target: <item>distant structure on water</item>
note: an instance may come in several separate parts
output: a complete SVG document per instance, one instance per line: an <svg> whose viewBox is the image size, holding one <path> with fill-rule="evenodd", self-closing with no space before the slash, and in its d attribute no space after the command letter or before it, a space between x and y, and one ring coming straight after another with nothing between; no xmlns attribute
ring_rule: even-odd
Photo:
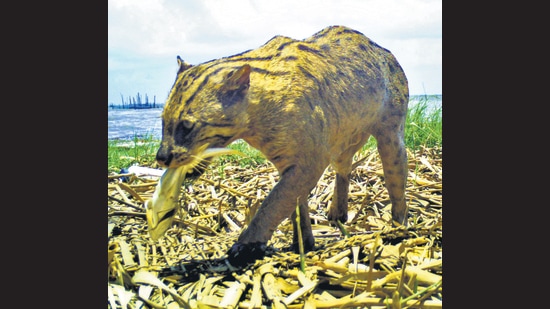
<svg viewBox="0 0 550 309"><path fill-rule="evenodd" d="M109 107L113 109L143 109L158 108L162 108L164 104L157 104L155 95L151 104L146 93L145 96L145 102L142 102L142 98L138 92L136 97L129 97L125 102L124 96L121 94L122 105L116 105L113 103L109 104Z"/></svg>

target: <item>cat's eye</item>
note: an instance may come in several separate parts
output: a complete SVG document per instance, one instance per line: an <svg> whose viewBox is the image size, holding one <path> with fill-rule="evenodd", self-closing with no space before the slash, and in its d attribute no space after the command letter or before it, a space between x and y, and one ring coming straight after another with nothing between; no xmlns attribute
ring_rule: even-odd
<svg viewBox="0 0 550 309"><path fill-rule="evenodd" d="M183 145L185 140L192 131L194 126L193 122L188 120L184 120L180 122L179 123L176 128L174 137L177 145Z"/></svg>
<svg viewBox="0 0 550 309"><path fill-rule="evenodd" d="M189 120L183 120L182 125L183 123L183 126L187 129L191 129L193 127L193 123Z"/></svg>

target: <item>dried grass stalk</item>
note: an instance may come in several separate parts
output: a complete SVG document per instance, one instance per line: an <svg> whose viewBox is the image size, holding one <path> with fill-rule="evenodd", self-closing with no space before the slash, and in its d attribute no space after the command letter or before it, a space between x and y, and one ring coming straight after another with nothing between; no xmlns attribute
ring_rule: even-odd
<svg viewBox="0 0 550 309"><path fill-rule="evenodd" d="M218 171L208 171L185 190L178 201L183 206L174 214L174 219L162 237L154 241L149 234L143 203L152 197L158 181L132 176L129 183L122 184L116 175L109 176L108 195L108 308L267 308L355 308L359 307L402 308L442 308L442 180L441 149L425 149L409 153L409 178L406 195L410 211L408 228L391 226L391 206L384 182L380 160L377 152L368 153L353 165L357 166L350 176L349 221L343 225L351 237L346 237L326 220L326 210L330 205L334 183L334 170L328 168L312 191L308 203L316 244L314 250L301 256L286 249L292 244L292 221L286 220L281 223L268 244L270 248L265 258L243 269L230 268L223 260L226 253L279 178L274 166L267 164L253 170L238 166L227 166L222 177Z"/></svg>

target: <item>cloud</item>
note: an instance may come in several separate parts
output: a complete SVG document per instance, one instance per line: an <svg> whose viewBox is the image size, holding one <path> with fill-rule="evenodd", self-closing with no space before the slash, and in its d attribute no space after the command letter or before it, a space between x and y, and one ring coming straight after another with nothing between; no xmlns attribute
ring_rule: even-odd
<svg viewBox="0 0 550 309"><path fill-rule="evenodd" d="M109 79L109 99L121 96L116 92L112 95L111 91L126 91L112 82L133 76L134 80L124 85L147 85L151 83L167 85L156 91L164 95L175 77L177 54L188 62L195 64L259 47L275 35L283 35L298 39L303 39L329 25L345 25L360 31L382 46L392 51L401 63L409 77L412 92L422 92L421 83L433 84L434 91L441 93L441 75L431 78L419 72L428 67L431 74L441 72L442 0L436 0L235 0L108 0L108 55L109 75L125 74L121 77ZM156 82L145 83L146 76ZM142 72L129 74L128 70Z"/></svg>
<svg viewBox="0 0 550 309"><path fill-rule="evenodd" d="M340 0L279 0L275 1L255 0L202 0L198 1L156 0L109 0L109 48L129 50L146 55L166 55L188 50L202 49L210 46L215 49L225 45L242 47L248 44L257 44L248 48L257 47L273 36L279 34L302 39L329 25L341 24L355 28L371 37L392 39L399 38L413 38L421 36L441 37L441 0Z"/></svg>

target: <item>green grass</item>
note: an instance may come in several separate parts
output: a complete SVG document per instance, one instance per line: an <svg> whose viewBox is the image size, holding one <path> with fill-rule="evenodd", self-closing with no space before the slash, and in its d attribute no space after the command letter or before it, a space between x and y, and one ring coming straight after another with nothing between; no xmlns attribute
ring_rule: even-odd
<svg viewBox="0 0 550 309"><path fill-rule="evenodd" d="M139 137L136 134L132 140L108 140L108 172L119 172L121 168L126 168L134 164L145 166L155 165L155 156L160 143L160 141L154 139L153 135L147 135Z"/></svg>
<svg viewBox="0 0 550 309"><path fill-rule="evenodd" d="M244 157L236 155L225 156L227 161L227 163L232 162L238 162L239 166L256 166L261 164L265 162L266 160L262 153L256 149L252 147L247 143L242 140L238 140L228 146L228 148L234 149L239 151L245 155ZM217 159L220 160L224 160L224 156Z"/></svg>
<svg viewBox="0 0 550 309"><path fill-rule="evenodd" d="M429 103L429 98L425 96L419 98L417 103L409 107L405 128L405 143L407 147L412 150L418 149L421 147L427 147L442 146L442 107L431 107ZM108 172L119 172L121 168L126 168L134 164L156 167L155 157L160 141L154 139L152 135L148 135L144 137L138 137L137 135L131 140L108 140ZM259 151L253 148L243 141L238 140L227 147L241 152L246 156L232 155L222 156L215 159L216 163L212 164L212 167L217 166L222 172L224 166L229 165L250 166L255 166L265 163L266 159ZM376 149L376 140L372 136L362 150L367 150Z"/></svg>
<svg viewBox="0 0 550 309"><path fill-rule="evenodd" d="M429 147L442 146L442 106L434 107L431 110L427 97L423 96L416 104L409 108L405 128L405 143L408 148L413 149L417 149L422 146Z"/></svg>

